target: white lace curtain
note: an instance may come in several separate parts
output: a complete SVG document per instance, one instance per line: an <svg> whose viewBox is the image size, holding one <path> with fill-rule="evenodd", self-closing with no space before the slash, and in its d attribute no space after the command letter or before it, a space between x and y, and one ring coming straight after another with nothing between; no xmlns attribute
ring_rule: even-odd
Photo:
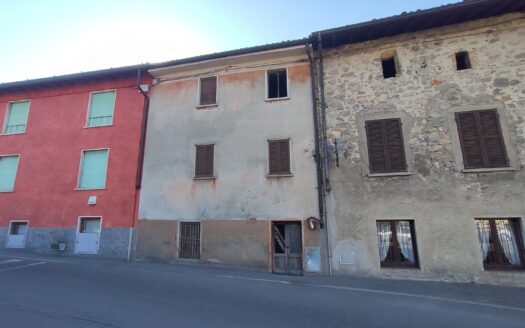
<svg viewBox="0 0 525 328"><path fill-rule="evenodd" d="M391 240L392 234L390 222L377 222L378 236L379 252L380 260L383 261L386 259L391 243Z"/></svg>

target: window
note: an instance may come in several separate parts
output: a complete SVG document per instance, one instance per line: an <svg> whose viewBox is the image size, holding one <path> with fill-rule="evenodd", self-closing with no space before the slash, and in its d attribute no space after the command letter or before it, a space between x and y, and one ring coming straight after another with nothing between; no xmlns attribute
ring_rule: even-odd
<svg viewBox="0 0 525 328"><path fill-rule="evenodd" d="M407 169L402 132L401 120L396 118L394 119L384 119L380 120L366 121L365 125L367 137L369 161L370 173L382 173L405 172Z"/></svg>
<svg viewBox="0 0 525 328"><path fill-rule="evenodd" d="M455 54L457 69L458 70L470 69L471 67L471 65L468 52L466 51L460 51L462 52L458 52Z"/></svg>
<svg viewBox="0 0 525 328"><path fill-rule="evenodd" d="M113 115L115 103L115 91L106 91L102 92L95 92L91 94L91 98L87 126L91 127L96 126L105 126L113 124Z"/></svg>
<svg viewBox="0 0 525 328"><path fill-rule="evenodd" d="M200 258L200 222L180 222L180 250L179 257L184 258Z"/></svg>
<svg viewBox="0 0 525 328"><path fill-rule="evenodd" d="M287 86L288 88L287 81L287 73L286 69L279 69L277 70L271 70L267 72L267 81L268 95L268 99L284 98L288 97Z"/></svg>
<svg viewBox="0 0 525 328"><path fill-rule="evenodd" d="M199 105L203 106L204 105L213 105L217 103L216 97L217 95L217 77L216 76L212 77L200 78L200 92Z"/></svg>
<svg viewBox="0 0 525 328"><path fill-rule="evenodd" d="M496 110L481 110L477 111L463 112L456 113L456 119L463 157L465 169L508 167L509 163L501 131L498 114Z"/></svg>
<svg viewBox="0 0 525 328"><path fill-rule="evenodd" d="M6 117L3 132L5 134L14 134L25 133L30 103L29 101L22 101L20 102L16 102L10 103Z"/></svg>
<svg viewBox="0 0 525 328"><path fill-rule="evenodd" d="M291 174L290 163L290 150L289 139L282 140L268 140L269 162L269 175L276 175Z"/></svg>
<svg viewBox="0 0 525 328"><path fill-rule="evenodd" d="M385 79L388 78L396 77L396 65L395 56L391 56L393 57L384 58L380 61L382 61L382 65L383 75Z"/></svg>
<svg viewBox="0 0 525 328"><path fill-rule="evenodd" d="M79 233L98 233L100 232L101 220L100 218L81 218L80 220L79 229Z"/></svg>
<svg viewBox="0 0 525 328"><path fill-rule="evenodd" d="M0 156L0 192L10 192L14 190L15 179L16 177L19 160L19 155L13 156Z"/></svg>
<svg viewBox="0 0 525 328"><path fill-rule="evenodd" d="M476 224L478 232L478 237L480 242L482 259L485 269L503 269L524 268L525 260L524 258L523 243L520 230L519 219L476 219Z"/></svg>
<svg viewBox="0 0 525 328"><path fill-rule="evenodd" d="M101 189L105 188L106 184L106 178L108 159L108 149L103 149L101 150L94 150L84 151L82 155L82 159L80 177L78 187L80 189Z"/></svg>
<svg viewBox="0 0 525 328"><path fill-rule="evenodd" d="M11 224L9 232L9 235L25 235L27 231L28 223L28 222L13 221Z"/></svg>
<svg viewBox="0 0 525 328"><path fill-rule="evenodd" d="M405 220L403 221L377 221L377 227L379 254L381 267L418 267L418 258L415 237L414 221L410 220Z"/></svg>
<svg viewBox="0 0 525 328"><path fill-rule="evenodd" d="M195 178L213 178L214 154L214 147L213 143L208 145L196 145L196 149L195 172Z"/></svg>

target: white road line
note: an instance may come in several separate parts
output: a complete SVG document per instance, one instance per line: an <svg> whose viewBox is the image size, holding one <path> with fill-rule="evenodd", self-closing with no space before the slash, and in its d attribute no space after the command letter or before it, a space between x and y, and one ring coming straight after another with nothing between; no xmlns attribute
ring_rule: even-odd
<svg viewBox="0 0 525 328"><path fill-rule="evenodd" d="M0 269L0 272L10 271L13 270L25 268L30 267L47 263L48 262L36 262L38 263L33 263L25 265L17 266L4 269Z"/></svg>
<svg viewBox="0 0 525 328"><path fill-rule="evenodd" d="M369 289L349 287L339 286L325 285L309 284L305 284L305 286L315 287L322 288L329 288L334 289L347 290L360 292L392 295L426 299L431 300L447 302L458 303L483 306L501 309L518 311L525 312L525 308L521 308L502 305L480 302L449 298L440 297L423 295L388 291Z"/></svg>
<svg viewBox="0 0 525 328"><path fill-rule="evenodd" d="M5 260L0 260L0 264L4 264L11 263L20 262L23 260L17 259L9 259Z"/></svg>
<svg viewBox="0 0 525 328"><path fill-rule="evenodd" d="M30 257L17 256L11 255L0 255L0 257L16 258L17 259L33 261L39 261L52 262L63 263L66 261L60 260L50 259L46 258Z"/></svg>
<svg viewBox="0 0 525 328"><path fill-rule="evenodd" d="M457 303L488 307L492 308L525 312L525 308L514 307L488 303L458 299L423 295L389 291L372 289L338 286L318 284L313 284L305 283L300 286L319 288L326 288L359 292L399 296L417 298L443 302ZM253 278L239 276L223 275L219 275L220 277L243 280L259 281L266 282L291 285L293 283L289 281L280 280Z"/></svg>
<svg viewBox="0 0 525 328"><path fill-rule="evenodd" d="M267 282L283 284L290 284L292 283L288 281L278 280L267 279L255 278L243 277L239 276L223 275L219 275L220 277L227 278L243 280L259 281L263 282Z"/></svg>

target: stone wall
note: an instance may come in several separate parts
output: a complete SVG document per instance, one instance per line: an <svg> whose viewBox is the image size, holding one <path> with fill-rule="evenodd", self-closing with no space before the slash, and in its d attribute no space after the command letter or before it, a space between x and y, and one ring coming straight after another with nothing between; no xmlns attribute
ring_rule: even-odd
<svg viewBox="0 0 525 328"><path fill-rule="evenodd" d="M522 13L505 16L326 50L324 63L328 134L330 144L337 138L340 166L335 168L334 149L332 145L329 172L332 190L329 196L329 226L332 238L334 271L339 273L472 281L518 285L525 285L525 272L496 272L483 270L474 218L486 217L520 218L525 220L525 205L523 199L525 152L525 17ZM458 111L497 108L510 163L509 170L469 173L463 172L462 157L454 115ZM370 175L364 125L367 119L401 118L409 175L380 177ZM376 223L377 219L411 219L415 222L420 269L380 269L377 241ZM398 73L397 77L386 79L382 75L381 58L392 53L396 56ZM456 71L455 52L469 51L472 69ZM340 255L347 256L353 264L340 264Z"/></svg>

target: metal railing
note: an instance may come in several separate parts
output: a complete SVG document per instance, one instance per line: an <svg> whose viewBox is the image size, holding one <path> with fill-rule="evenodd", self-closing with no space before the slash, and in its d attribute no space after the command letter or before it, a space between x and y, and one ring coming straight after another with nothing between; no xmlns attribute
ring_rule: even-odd
<svg viewBox="0 0 525 328"><path fill-rule="evenodd" d="M7 125L4 130L4 134L14 134L23 133L25 132L26 124L22 124L18 125Z"/></svg>
<svg viewBox="0 0 525 328"><path fill-rule="evenodd" d="M113 116L101 116L97 117L90 117L88 121L88 126L101 126L110 125L112 124Z"/></svg>

